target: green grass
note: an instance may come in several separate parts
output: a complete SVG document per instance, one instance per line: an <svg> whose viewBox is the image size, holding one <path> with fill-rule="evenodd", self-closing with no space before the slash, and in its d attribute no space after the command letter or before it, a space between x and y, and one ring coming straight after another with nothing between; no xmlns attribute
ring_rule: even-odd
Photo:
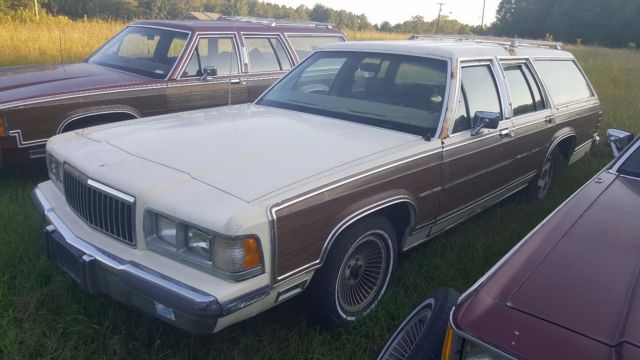
<svg viewBox="0 0 640 360"><path fill-rule="evenodd" d="M29 192L36 183L46 178L41 170L0 170L0 341L0 359L79 359L92 358L137 359L202 359L206 358L249 359L259 358L364 359L374 357L398 322L430 292L439 287L452 287L462 291L473 283L550 212L608 162L612 156L603 145L597 156L589 156L564 171L553 189L549 199L543 202L531 202L518 194L422 246L401 256L400 265L388 293L376 310L362 321L345 328L319 327L308 319L304 297L299 297L251 319L211 336L192 336L156 320L152 319L103 296L85 294L73 281L44 259L41 240L42 222L31 208ZM606 114L603 129L616 126L638 133L640 129L637 119L640 70L640 52L577 47L572 49L578 56L604 103Z"/></svg>

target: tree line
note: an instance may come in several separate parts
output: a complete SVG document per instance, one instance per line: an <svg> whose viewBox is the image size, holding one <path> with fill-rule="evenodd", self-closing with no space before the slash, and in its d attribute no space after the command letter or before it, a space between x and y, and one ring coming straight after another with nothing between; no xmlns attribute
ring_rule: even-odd
<svg viewBox="0 0 640 360"><path fill-rule="evenodd" d="M496 22L492 27L494 32L498 35L536 39L549 38L571 43L578 43L593 44L612 47L635 47L640 44L640 1L634 0L501 0L498 8Z"/></svg>
<svg viewBox="0 0 640 360"><path fill-rule="evenodd" d="M305 20L331 23L344 30L368 31L373 30L389 32L424 34L442 33L457 34L469 34L478 29L443 16L439 19L427 20L422 16L417 15L401 23L393 24L385 21L380 24L374 24L370 22L366 15L330 8L321 4L317 4L311 8L304 5L292 7L254 0L37 0L40 7L52 15L62 15L73 19L90 18L96 18L114 20L129 20L145 18L150 19L180 19L190 11L204 11L220 13L224 15L243 16L253 16L280 19ZM0 12L21 10L33 8L35 0L0 0Z"/></svg>

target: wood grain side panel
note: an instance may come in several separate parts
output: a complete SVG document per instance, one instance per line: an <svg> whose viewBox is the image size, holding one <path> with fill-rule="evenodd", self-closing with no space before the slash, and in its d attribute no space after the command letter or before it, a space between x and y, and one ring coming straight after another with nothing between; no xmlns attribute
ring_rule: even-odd
<svg viewBox="0 0 640 360"><path fill-rule="evenodd" d="M21 130L24 142L45 139L55 135L60 124L66 119L83 109L97 109L102 108L107 109L111 106L120 106L134 108L143 116L150 116L166 112L164 87L157 88L107 93L35 103L5 110L8 128L12 130Z"/></svg>
<svg viewBox="0 0 640 360"><path fill-rule="evenodd" d="M421 196L425 192L440 187L442 175L441 168L441 152L417 159L336 187L287 206L276 211L276 279L305 266L321 261L322 251L331 233L342 221L362 209L385 200L398 196L406 196L412 199L416 207L416 223L419 224L436 217L439 210L438 191Z"/></svg>

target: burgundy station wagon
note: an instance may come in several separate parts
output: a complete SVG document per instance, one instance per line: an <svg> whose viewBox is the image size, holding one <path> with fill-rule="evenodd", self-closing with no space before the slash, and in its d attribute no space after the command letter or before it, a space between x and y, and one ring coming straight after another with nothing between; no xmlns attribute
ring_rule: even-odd
<svg viewBox="0 0 640 360"><path fill-rule="evenodd" d="M0 68L0 168L45 156L45 144L48 138L60 133L95 125L167 113L253 101L267 88L320 45L346 40L343 34L327 24L283 21L239 17L225 18L215 21L135 21L110 40L85 61L80 63Z"/></svg>
<svg viewBox="0 0 640 360"><path fill-rule="evenodd" d="M610 164L559 207L458 299L457 293L448 289L438 290L409 316L390 340L379 359L503 360L509 359L640 359L640 290L639 286L640 252L639 218L640 209L640 140L636 140ZM616 155L632 140L631 134L616 129L608 131L608 138Z"/></svg>

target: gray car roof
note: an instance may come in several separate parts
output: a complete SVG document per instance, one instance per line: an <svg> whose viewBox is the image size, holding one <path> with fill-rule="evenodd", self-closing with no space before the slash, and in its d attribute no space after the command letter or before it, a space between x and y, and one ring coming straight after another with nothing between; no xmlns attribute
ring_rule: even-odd
<svg viewBox="0 0 640 360"><path fill-rule="evenodd" d="M365 51L395 53L422 56L435 56L455 60L469 58L506 57L516 57L520 56L529 57L552 57L575 58L572 54L566 51L547 47L522 45L515 48L511 48L503 44L468 41L455 41L445 40L441 41L427 40L408 40L404 41L365 41L338 43L323 46L317 50L328 51Z"/></svg>

